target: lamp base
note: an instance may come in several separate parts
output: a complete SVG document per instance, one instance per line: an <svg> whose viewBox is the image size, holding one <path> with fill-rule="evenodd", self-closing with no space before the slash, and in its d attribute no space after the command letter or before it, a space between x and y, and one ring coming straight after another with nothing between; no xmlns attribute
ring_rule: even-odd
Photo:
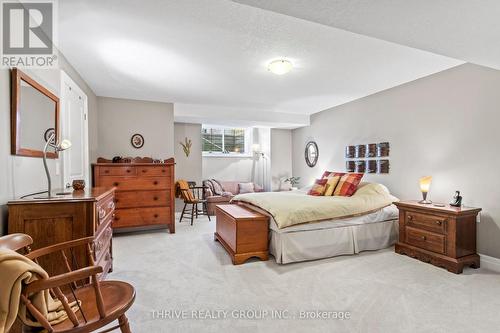
<svg viewBox="0 0 500 333"><path fill-rule="evenodd" d="M428 200L422 200L417 203L421 204L432 204L432 201Z"/></svg>

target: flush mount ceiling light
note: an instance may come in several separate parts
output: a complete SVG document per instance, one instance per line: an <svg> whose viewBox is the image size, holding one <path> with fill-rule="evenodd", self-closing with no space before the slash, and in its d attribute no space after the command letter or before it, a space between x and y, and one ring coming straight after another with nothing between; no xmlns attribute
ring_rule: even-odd
<svg viewBox="0 0 500 333"><path fill-rule="evenodd" d="M293 66L293 65L289 60L283 59L279 59L273 61L269 63L268 68L269 71L277 75L282 75L288 73L292 70Z"/></svg>

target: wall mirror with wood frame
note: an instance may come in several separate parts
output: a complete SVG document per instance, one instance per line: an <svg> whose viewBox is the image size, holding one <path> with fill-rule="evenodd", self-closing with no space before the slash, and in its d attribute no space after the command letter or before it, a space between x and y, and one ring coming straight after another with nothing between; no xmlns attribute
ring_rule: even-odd
<svg viewBox="0 0 500 333"><path fill-rule="evenodd" d="M34 157L42 157L45 144L53 132L56 134L55 141L58 142L59 132L59 98L49 91L48 89L25 73L15 67L11 72L11 153L14 155ZM47 158L57 158L58 154L54 152L47 152Z"/></svg>

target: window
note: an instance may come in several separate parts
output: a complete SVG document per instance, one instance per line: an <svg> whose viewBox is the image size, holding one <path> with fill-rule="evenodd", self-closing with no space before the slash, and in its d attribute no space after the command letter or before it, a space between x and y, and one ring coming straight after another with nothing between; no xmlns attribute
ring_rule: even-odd
<svg viewBox="0 0 500 333"><path fill-rule="evenodd" d="M240 156L248 154L249 148L248 142L250 142L249 135L251 131L245 128L236 128L214 127L208 127L202 126L202 149L205 156L215 154L213 155L227 154Z"/></svg>

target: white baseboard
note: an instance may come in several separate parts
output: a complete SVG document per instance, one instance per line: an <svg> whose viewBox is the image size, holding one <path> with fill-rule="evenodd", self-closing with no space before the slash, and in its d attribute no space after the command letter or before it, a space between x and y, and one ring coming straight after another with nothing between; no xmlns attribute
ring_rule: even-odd
<svg viewBox="0 0 500 333"><path fill-rule="evenodd" d="M480 262L481 268L485 268L492 271L499 272L500 272L500 259L498 258L493 257L481 254L479 254L480 258Z"/></svg>

